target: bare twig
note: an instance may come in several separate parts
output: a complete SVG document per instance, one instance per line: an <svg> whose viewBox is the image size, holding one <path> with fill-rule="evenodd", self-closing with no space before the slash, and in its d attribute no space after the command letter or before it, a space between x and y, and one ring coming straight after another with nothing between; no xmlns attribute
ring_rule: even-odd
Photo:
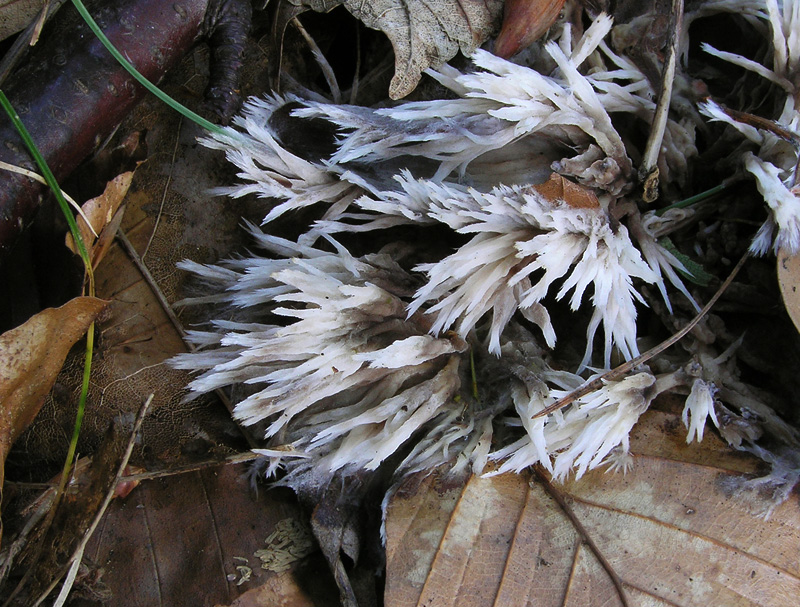
<svg viewBox="0 0 800 607"><path fill-rule="evenodd" d="M677 60L677 53L682 25L684 6L683 0L673 0L672 5L669 40L662 73L661 87L657 104L638 177L644 182L643 200L648 203L655 201L658 197L659 174L657 164L667 123Z"/></svg>
<svg viewBox="0 0 800 607"><path fill-rule="evenodd" d="M124 232L120 229L117 233L117 237L133 263L138 269L173 326L176 330L184 343L188 351L192 352L196 351L195 346L188 340L186 331L150 272L136 250L127 238ZM229 412L233 412L233 405L228 397L220 388L214 392ZM242 433L251 449L259 446L253 437L239 426Z"/></svg>
<svg viewBox="0 0 800 607"><path fill-rule="evenodd" d="M741 258L728 277L722 284L714 295L698 314L683 328L669 338L637 357L585 383L562 398L533 415L530 419L534 419L545 416L570 404L576 400L601 387L604 382L620 377L639 365L644 363L676 343L692 330L709 311L718 300L731 283L749 256L749 250Z"/></svg>
<svg viewBox="0 0 800 607"><path fill-rule="evenodd" d="M140 272L165 313L176 330L189 348L186 338L186 332L181 323L173 311L152 275L135 249L128 239L124 231L120 229L117 233L117 238L120 242L134 264Z"/></svg>
<svg viewBox="0 0 800 607"><path fill-rule="evenodd" d="M135 482L165 478L191 472L195 472L216 467L246 463L256 460L260 455L250 451L233 454L221 459L215 459L192 463L161 470L154 470L131 474L121 477L118 482ZM7 484L24 489L52 489L58 485L54 482L36 482L6 481ZM76 483L72 486L81 487L80 483ZM49 507L49 501L44 505Z"/></svg>
<svg viewBox="0 0 800 607"><path fill-rule="evenodd" d="M260 457L258 454L248 451L248 452L234 454L219 460L211 460L178 466L167 470L161 470L149 471L125 476L120 480L123 482L132 482L157 479L193 472L220 466L233 465L250 462Z"/></svg>
<svg viewBox="0 0 800 607"><path fill-rule="evenodd" d="M540 464L533 466L533 470L539 482L548 494L557 502L580 536L582 540L591 550L609 576L616 589L623 607L628 607L629 605L625 591L621 580L611 564L605 557L575 514L560 491L552 484L542 470Z"/></svg>

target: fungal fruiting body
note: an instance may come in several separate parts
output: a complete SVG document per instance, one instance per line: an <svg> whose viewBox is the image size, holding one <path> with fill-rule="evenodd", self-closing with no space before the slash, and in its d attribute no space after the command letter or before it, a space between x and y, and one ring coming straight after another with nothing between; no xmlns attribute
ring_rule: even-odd
<svg viewBox="0 0 800 607"><path fill-rule="evenodd" d="M657 374L644 365L547 415L535 415L594 375L610 367L614 354L628 360L638 355L637 308L644 305L641 286L654 285L671 311L667 280L696 311L697 306L679 275L687 269L658 239L693 212L679 208L662 215L636 210L634 188L638 151L617 130L613 117L647 122L655 107L655 90L640 68L607 44L613 20L602 14L576 39L568 22L559 25L531 66L512 63L480 50L472 56L473 70L463 73L447 65L429 73L455 97L378 109L330 104L289 95L250 100L227 134L211 136L204 144L224 151L243 183L216 191L234 197L254 194L271 202L264 224L300 208L319 207L318 219L293 243L250 227L263 253L208 266L187 262L182 266L206 283L209 295L185 302L223 304L225 318L189 335L200 351L178 357L173 364L199 374L189 386L196 393L237 385L236 417L246 424L264 424L271 470L284 466L289 484L322 486L335 475L375 469L402 453L397 470L408 472L446 465L455 470L516 472L538 462L559 479L606 464L625 470L631 463L628 435L658 393L675 389L688 395L684 417L691 438L701 439L707 418L725 432L716 414L720 395L748 392L720 363L735 356L735 347L719 357L703 344L686 363L662 363ZM679 97L667 123L659 164L662 183L686 184L700 115ZM765 192L785 188L783 172L762 155L750 153L743 160L773 210L778 242L795 246L794 207L786 211ZM583 356L559 358L551 353L565 324L554 319L554 310L581 325ZM306 126L328 125L332 140L311 150L296 147ZM368 231L374 252L354 257L341 242ZM425 245L431 229L451 234L455 250ZM393 241L398 225L418 231L413 244ZM738 435L738 447L755 449L755 435Z"/></svg>

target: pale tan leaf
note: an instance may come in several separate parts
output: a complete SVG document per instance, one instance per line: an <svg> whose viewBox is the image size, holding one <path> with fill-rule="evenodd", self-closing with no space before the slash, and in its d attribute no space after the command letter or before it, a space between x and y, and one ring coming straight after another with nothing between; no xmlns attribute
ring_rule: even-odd
<svg viewBox="0 0 800 607"><path fill-rule="evenodd" d="M0 41L18 32L27 27L36 16L44 5L44 0L0 0Z"/></svg>
<svg viewBox="0 0 800 607"><path fill-rule="evenodd" d="M537 477L508 475L486 478L472 477L460 489L438 490L436 476L428 476L418 488L406 486L394 497L388 509L386 606L393 607L436 604L442 606L569 606L622 605L618 590L586 540L591 539L619 578L630 606L760 605L777 607L795 603L800 593L800 516L795 499L783 503L767 521L751 513L760 506L730 492L743 473L755 471L757 462L729 449L715 436L703 446L680 445L677 439L686 439L677 414L653 410L643 417L631 440L636 464L625 476L597 470L555 488L586 533L581 532Z"/></svg>
<svg viewBox="0 0 800 607"><path fill-rule="evenodd" d="M289 0L292 4L308 7L316 11L328 11L341 4L368 27L383 31L391 41L395 54L395 73L390 85L389 94L392 99L400 99L412 92L419 82L422 72L430 67L437 67L455 56L458 51L469 54L482 44L498 28L503 6L502 0L435 0L428 2L420 0L337 0Z"/></svg>
<svg viewBox="0 0 800 607"><path fill-rule="evenodd" d="M777 270L780 289L786 309L796 328L800 331L800 256L796 255L790 255L781 249L778 254Z"/></svg>

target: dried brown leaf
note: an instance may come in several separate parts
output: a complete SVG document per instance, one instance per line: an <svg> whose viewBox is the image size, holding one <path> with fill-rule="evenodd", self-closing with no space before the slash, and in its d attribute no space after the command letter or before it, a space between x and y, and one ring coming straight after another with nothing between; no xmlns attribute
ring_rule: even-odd
<svg viewBox="0 0 800 607"><path fill-rule="evenodd" d="M258 553L270 547L269 539L288 520L300 520L301 516L291 491L282 488L252 492L245 467L228 465L143 482L128 498L113 501L85 553L93 562L101 563L105 571L103 578L113 596L112 604L118 607L141 605L168 605L172 607L193 607L197 605L283 605L294 607L336 604L337 591L320 555L286 556L286 571L263 568ZM316 582L304 590L299 584L304 572ZM285 539L283 544L271 543L292 550ZM331 599L320 601L320 595Z"/></svg>
<svg viewBox="0 0 800 607"><path fill-rule="evenodd" d="M796 328L800 331L800 255L791 255L782 250L778 254L777 272L780 288L786 309Z"/></svg>
<svg viewBox="0 0 800 607"><path fill-rule="evenodd" d="M556 488L621 581L629 605L749 605L780 606L793 603L800 592L800 567L796 558L800 544L800 517L793 499L777 508L768 521L751 514L754 504L730 493L741 473L755 470L756 462L726 448L717 436L699 446L685 446L685 432L676 413L653 411L644 416L632 437L635 465L626 475L595 471ZM437 490L435 476L427 477L417 491L398 492L390 504L387 521L387 565L386 606L395 607L427 604L469 606L502 605L573 606L622 605L620 596L603 566L559 505L537 481L522 476L504 475L490 478L472 477L461 489Z"/></svg>
<svg viewBox="0 0 800 607"><path fill-rule="evenodd" d="M37 314L22 325L3 334L0 338L0 402L4 411L0 422L0 454L3 458L13 440L30 424L50 389L70 349L105 307L108 302L92 297L78 297L58 308L49 308Z"/></svg>
<svg viewBox="0 0 800 607"><path fill-rule="evenodd" d="M89 222L91 230L84 217L79 216L77 220L78 228L84 243L89 249L93 267L96 267L108 249L122 220L120 209L125 209L121 205L127 193L134 175L134 171L129 171L119 175L110 181L101 195L89 200L82 205L83 214ZM77 253L76 246L70 233L66 235L66 244L69 249Z"/></svg>
<svg viewBox="0 0 800 607"><path fill-rule="evenodd" d="M4 477L4 463L9 450L16 439L30 424L38 413L59 372L70 349L105 307L107 302L96 298L78 297L58 308L49 308L37 314L20 326L0 335L0 454L0 486Z"/></svg>
<svg viewBox="0 0 800 607"><path fill-rule="evenodd" d="M502 0L435 0L428 2L421 0L337 0L288 0L294 5L307 7L320 12L326 12L341 4L368 27L383 31L391 41L395 54L395 73L390 85L389 94L392 99L400 99L412 92L419 82L422 72L430 67L437 67L454 57L458 51L467 54L472 52L492 35L498 27L503 5Z"/></svg>
<svg viewBox="0 0 800 607"><path fill-rule="evenodd" d="M544 35L557 19L566 0L506 0L505 5L503 23L494 46L494 53L503 58L508 58L516 54Z"/></svg>
<svg viewBox="0 0 800 607"><path fill-rule="evenodd" d="M594 208L596 209L600 207L599 201L593 191L585 187L575 183L556 173L552 173L547 181L541 184L532 186L540 195L551 201L562 201L566 202L568 206L575 208Z"/></svg>

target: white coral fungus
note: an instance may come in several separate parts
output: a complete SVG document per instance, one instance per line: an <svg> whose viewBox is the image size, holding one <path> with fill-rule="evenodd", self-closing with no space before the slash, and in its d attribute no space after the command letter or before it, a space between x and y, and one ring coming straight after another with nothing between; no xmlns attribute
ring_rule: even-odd
<svg viewBox="0 0 800 607"><path fill-rule="evenodd" d="M682 416L683 423L688 428L687 443L691 443L696 438L698 442L702 441L707 418L711 418L715 426L720 427L715 410L715 395L717 390L713 383L709 383L698 378L693 382L691 391L686 401Z"/></svg>
<svg viewBox="0 0 800 607"><path fill-rule="evenodd" d="M555 333L546 311L540 304L555 281L562 281L556 296L560 300L571 292L570 307L576 311L591 284L594 313L587 329L588 344L582 367L589 363L595 331L602 322L605 332L605 365L609 365L613 344L628 358L637 355L635 300L642 300L632 285L635 277L651 283L659 279L632 244L624 226L613 227L605 211L599 207L574 207L563 201L550 201L534 188L500 186L486 193L443 185L433 186L421 181L413 184L402 178L403 193L393 195L393 208L387 203L380 205L385 213L402 214L408 209L426 207L425 214L448 225L457 232L476 235L455 253L436 263L418 267L428 276L427 284L418 291L410 308L412 313L426 303L432 304L428 312L437 316L432 328L436 332L453 327L464 337L488 311L492 311L489 350L496 354L500 352L500 334L517 308L543 329L547 345L554 346Z"/></svg>
<svg viewBox="0 0 800 607"><path fill-rule="evenodd" d="M557 412L551 417L531 418L548 404L569 393L569 391L551 389L547 401L538 392L516 392L514 402L527 434L514 443L494 453L493 458L503 460L497 472L520 471L538 461L559 479L563 479L575 468L577 477L605 462L610 454L614 462L619 462L629 454L629 433L656 395L654 376L644 371L617 381L609 381L600 389L576 401L563 413ZM622 467L627 468L627 462Z"/></svg>
<svg viewBox="0 0 800 607"><path fill-rule="evenodd" d="M175 365L201 373L189 386L195 393L236 385L236 417L247 424L263 424L273 468L281 463L298 482L325 483L336 474L375 469L400 450L406 454L398 469L409 472L447 463L452 470L482 471L487 461L497 462L497 472L517 471L539 462L561 480L574 470L579 476L604 463L624 470L631 464L628 433L660 390L657 378L645 369L610 382L547 417L535 415L584 381L578 374L552 368L522 319L538 326L548 347L555 346L557 327L552 300L566 300L572 312L589 303L585 354L577 370L589 368L597 330L602 326L604 367L610 367L613 349L628 360L637 355L637 284L655 284L669 304L662 274L691 300L676 271L684 268L678 259L658 244L655 214L642 220L625 198L635 180L632 156L611 120L614 113L651 121L656 93L641 68L605 45L612 19L601 14L576 42L568 26L544 46L550 75L477 51L472 57L474 70L464 73L446 65L431 74L457 98L408 103L380 109L346 106L277 95L248 103L235 131L212 136L205 143L225 151L246 183L220 191L233 196L252 194L277 201L264 223L290 211L321 203L327 208L297 243L257 233L257 241L273 258L254 256L210 266L183 264L217 291L194 302L226 305L226 320L214 321L210 330L190 333L200 351L177 358ZM404 269L386 253L352 257L341 243L354 234L401 226L439 227L457 242L454 252L423 248L425 263ZM746 164L771 206L783 241L799 241L785 165L759 152ZM688 177L687 160L696 154L693 122L670 115L658 164L662 183L680 184ZM696 380L683 415L691 438L701 439L708 415L716 424L711 383ZM546 189L550 181L581 191L580 201ZM313 149L301 148L295 135L313 124ZM782 60L779 78L788 78L790 59ZM768 134L750 132L762 147Z"/></svg>
<svg viewBox="0 0 800 607"><path fill-rule="evenodd" d="M187 263L182 265L215 285L230 305L240 309L236 321L215 321L213 331L190 333L191 340L205 349L175 358L176 367L204 371L189 386L195 392L207 392L223 386L243 384L249 393L236 406L234 416L249 425L267 419L266 437L278 437L277 443L312 455L315 468L329 472L362 468L373 469L436 418L464 408L455 398L460 386L459 364L466 345L456 337L438 339L425 333L426 326L405 319L407 308L399 296L409 277L386 256L374 255L364 259L353 259L346 252L326 253L262 234L259 244L273 252L295 252L293 259L232 261L216 268ZM277 321L290 324L262 324L268 312ZM301 469L312 462L300 458L294 464Z"/></svg>

